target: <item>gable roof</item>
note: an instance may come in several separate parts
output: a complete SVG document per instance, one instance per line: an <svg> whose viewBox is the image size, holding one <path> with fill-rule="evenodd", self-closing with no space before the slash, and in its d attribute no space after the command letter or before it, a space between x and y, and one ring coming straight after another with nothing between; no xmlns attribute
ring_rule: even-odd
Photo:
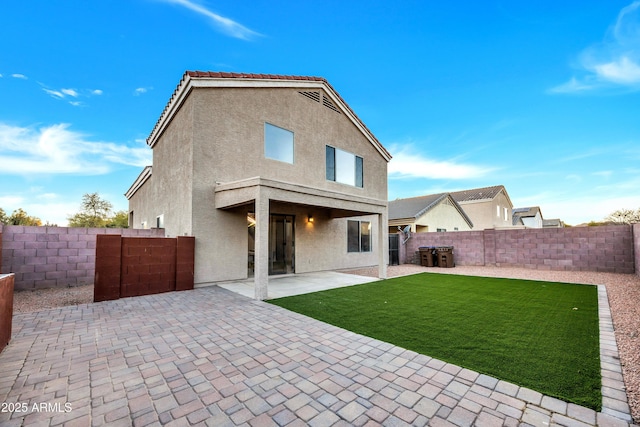
<svg viewBox="0 0 640 427"><path fill-rule="evenodd" d="M503 185L498 185L494 186L478 188L453 192L451 194L455 201L459 203L478 201L485 200L493 200L502 190L511 204L511 201Z"/></svg>
<svg viewBox="0 0 640 427"><path fill-rule="evenodd" d="M522 218L535 217L539 213L542 220L542 214L540 209L537 205L533 207L515 208L512 211L512 224L517 225L522 223Z"/></svg>
<svg viewBox="0 0 640 427"><path fill-rule="evenodd" d="M471 227L473 227L473 223L458 203L453 198L450 193L440 193L410 198L393 200L388 203L388 220L410 218L417 219L446 199L450 199L453 205L469 225Z"/></svg>
<svg viewBox="0 0 640 427"><path fill-rule="evenodd" d="M331 99L332 103L346 115L371 143L387 162L391 159L391 155L383 146L349 106L328 82L324 77L265 74L218 72L186 71L160 116L147 140L147 144L153 148L166 127L178 110L193 88L200 87L272 87L306 89L322 89Z"/></svg>
<svg viewBox="0 0 640 427"><path fill-rule="evenodd" d="M446 197L448 193L438 193L440 194L435 194L389 201L388 206L388 219L413 218L417 219L440 202L440 201Z"/></svg>

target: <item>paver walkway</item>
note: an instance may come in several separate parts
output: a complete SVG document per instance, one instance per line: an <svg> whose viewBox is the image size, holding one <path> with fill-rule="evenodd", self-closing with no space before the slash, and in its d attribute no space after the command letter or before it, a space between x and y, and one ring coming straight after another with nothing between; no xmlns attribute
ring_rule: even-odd
<svg viewBox="0 0 640 427"><path fill-rule="evenodd" d="M0 356L0 403L13 412L0 412L0 425L136 426L157 425L257 426L420 425L497 426L508 425L601 425L622 426L627 424L618 418L544 396L537 392L307 318L272 305L250 299L217 287L60 308L15 316L13 340Z"/></svg>

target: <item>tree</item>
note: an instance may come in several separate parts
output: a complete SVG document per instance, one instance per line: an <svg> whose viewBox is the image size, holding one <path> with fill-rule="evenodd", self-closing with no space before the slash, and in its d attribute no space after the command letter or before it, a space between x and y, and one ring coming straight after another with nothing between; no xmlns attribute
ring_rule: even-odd
<svg viewBox="0 0 640 427"><path fill-rule="evenodd" d="M9 218L3 208L0 208L0 224L8 224L8 220Z"/></svg>
<svg viewBox="0 0 640 427"><path fill-rule="evenodd" d="M116 212L106 225L106 227L111 228L128 228L128 216L127 212L121 210L121 211Z"/></svg>
<svg viewBox="0 0 640 427"><path fill-rule="evenodd" d="M33 216L29 216L22 208L17 208L19 209L13 211L11 215L6 220L5 224L10 225L35 226L42 226L42 221L38 218ZM4 215L6 217L3 209L0 216Z"/></svg>
<svg viewBox="0 0 640 427"><path fill-rule="evenodd" d="M101 198L98 193L86 193L83 197L81 205L81 211L68 218L70 228L71 227L102 228L128 228L128 214L124 211L115 212L112 216L112 211L113 207L111 203Z"/></svg>
<svg viewBox="0 0 640 427"><path fill-rule="evenodd" d="M78 213L68 218L70 228L71 227L84 227L99 228L106 227L109 221L112 208L112 203L102 199L97 192L84 194L81 205L81 212Z"/></svg>
<svg viewBox="0 0 640 427"><path fill-rule="evenodd" d="M640 222L640 207L638 210L624 209L620 209L612 213L604 219L615 224L630 224Z"/></svg>

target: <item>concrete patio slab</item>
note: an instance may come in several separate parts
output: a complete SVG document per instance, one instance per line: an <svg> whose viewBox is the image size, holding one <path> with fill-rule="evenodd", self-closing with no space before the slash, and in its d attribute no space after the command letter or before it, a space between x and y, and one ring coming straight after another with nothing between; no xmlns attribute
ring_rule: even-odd
<svg viewBox="0 0 640 427"><path fill-rule="evenodd" d="M45 310L14 316L13 340L0 355L0 426L42 425L47 426L131 426L189 425L208 426L248 426L431 425L584 425L629 426L628 422L614 416L548 398L536 392L382 342L213 286L199 289Z"/></svg>
<svg viewBox="0 0 640 427"><path fill-rule="evenodd" d="M269 276L268 293L268 299L279 298L331 289L335 288L355 285L380 280L376 278L343 273L331 271L284 275ZM244 280L218 283L216 285L244 296L254 298L254 285L253 278Z"/></svg>

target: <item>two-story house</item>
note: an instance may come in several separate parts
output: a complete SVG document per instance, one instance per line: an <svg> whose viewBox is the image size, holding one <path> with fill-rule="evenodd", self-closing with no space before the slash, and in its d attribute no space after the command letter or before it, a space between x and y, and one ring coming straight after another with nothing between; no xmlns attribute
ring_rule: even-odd
<svg viewBox="0 0 640 427"><path fill-rule="evenodd" d="M503 185L492 186L454 192L450 193L453 198L464 210L473 223L473 228L477 230L499 228L512 227L512 213L513 205L507 192Z"/></svg>
<svg viewBox="0 0 640 427"><path fill-rule="evenodd" d="M512 220L513 226L516 226L528 228L543 228L544 224L544 219L540 207L534 206L535 207L514 208L512 212Z"/></svg>
<svg viewBox="0 0 640 427"><path fill-rule="evenodd" d="M194 235L196 243L194 282L196 286L254 276L256 300L268 298L268 275L299 273L378 265L379 278L386 277L387 242L387 163L392 157L325 78L294 76L206 72L186 72L174 92L147 140L153 151L153 166L145 168L128 191L130 227L163 227L168 236Z"/></svg>

